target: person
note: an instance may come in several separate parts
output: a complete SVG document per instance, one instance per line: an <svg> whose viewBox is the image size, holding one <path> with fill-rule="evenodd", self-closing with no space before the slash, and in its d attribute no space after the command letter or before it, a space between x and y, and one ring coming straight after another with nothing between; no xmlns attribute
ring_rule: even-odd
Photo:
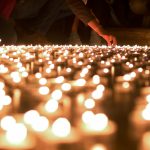
<svg viewBox="0 0 150 150"><path fill-rule="evenodd" d="M82 1L80 4L80 0L68 0L70 1L62 0L25 0L23 1L19 0L14 12L14 18L19 22L23 20L22 25L25 26L26 24L25 30L28 29L33 33L38 34L40 38L45 37L47 33L54 23L63 18L66 18L72 15L75 9L75 14L84 22L88 24L91 28L107 41L108 45L115 44L117 43L116 38L112 35L106 33L106 32L101 25L97 22L95 18L86 7ZM81 12L81 14L76 13L76 9L77 10L79 5L81 5L81 9L85 9L85 11L80 11L80 6L79 8L79 12ZM82 12L86 16L84 17L83 18ZM70 6L71 10L67 7ZM66 22L69 23L67 19L66 20ZM33 39L37 39L37 35L36 37ZM76 4L78 5L76 8ZM61 25L62 24L58 25L61 26ZM33 36L30 37L33 38Z"/></svg>
<svg viewBox="0 0 150 150"><path fill-rule="evenodd" d="M17 41L17 35L12 22L11 23L11 18L12 12L15 6L16 2L16 0L1 0L0 3L0 38L1 42L0 44L10 45L11 44L15 44Z"/></svg>
<svg viewBox="0 0 150 150"><path fill-rule="evenodd" d="M106 41L108 45L116 45L117 43L116 37L111 34L110 34L105 30L104 29L102 25L101 25L99 20L97 20L97 18L91 13L90 9L86 6L82 0L67 0L65 1L69 4L68 5L73 12L83 23L87 25L93 30L101 37Z"/></svg>
<svg viewBox="0 0 150 150"><path fill-rule="evenodd" d="M54 23L58 20L62 20L60 19L65 18L68 16L72 15L71 9L70 11L67 6L65 0L27 0L21 1L23 0L18 0L17 4L13 13L13 16L17 24L18 33L21 40L28 42L26 43L39 44L48 44L52 41L49 42L49 39L47 38L47 34L50 29Z"/></svg>

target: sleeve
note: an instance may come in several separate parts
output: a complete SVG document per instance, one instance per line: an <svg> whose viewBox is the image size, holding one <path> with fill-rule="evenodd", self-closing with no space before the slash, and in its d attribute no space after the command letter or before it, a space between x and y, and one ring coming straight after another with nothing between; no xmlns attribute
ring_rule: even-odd
<svg viewBox="0 0 150 150"><path fill-rule="evenodd" d="M70 8L73 12L80 20L86 24L90 21L94 19L95 18L90 11L88 7L86 7L86 6L82 0L66 0L66 1Z"/></svg>
<svg viewBox="0 0 150 150"><path fill-rule="evenodd" d="M4 17L4 18L8 20L11 15L16 3L16 0L0 0L0 15Z"/></svg>

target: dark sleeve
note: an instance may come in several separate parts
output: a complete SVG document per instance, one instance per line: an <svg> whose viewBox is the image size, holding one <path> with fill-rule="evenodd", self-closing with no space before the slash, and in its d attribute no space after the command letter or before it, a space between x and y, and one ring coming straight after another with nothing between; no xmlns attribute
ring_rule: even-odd
<svg viewBox="0 0 150 150"><path fill-rule="evenodd" d="M88 7L86 7L86 6L83 2L82 0L66 0L70 8L77 17L86 24L93 19L94 19L94 17L90 11Z"/></svg>

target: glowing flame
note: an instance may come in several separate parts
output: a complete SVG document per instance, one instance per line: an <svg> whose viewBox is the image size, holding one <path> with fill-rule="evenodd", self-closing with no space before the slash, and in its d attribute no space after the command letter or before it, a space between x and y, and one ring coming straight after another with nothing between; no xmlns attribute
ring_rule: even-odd
<svg viewBox="0 0 150 150"><path fill-rule="evenodd" d="M49 94L50 90L47 86L43 86L39 88L39 92L41 95L45 95Z"/></svg>
<svg viewBox="0 0 150 150"><path fill-rule="evenodd" d="M15 121L14 117L10 116L6 116L1 119L1 124L0 124L2 129L7 131L8 130L13 130L13 127L16 123L16 119Z"/></svg>
<svg viewBox="0 0 150 150"><path fill-rule="evenodd" d="M45 105L45 108L47 112L51 112L51 113L56 111L58 108L58 102L57 101L52 99L53 100L49 100Z"/></svg>
<svg viewBox="0 0 150 150"><path fill-rule="evenodd" d="M23 125L25 124L18 123L14 125L13 124L13 129L12 130L8 130L6 133L6 137L9 142L13 144L18 144L24 141L27 135L27 128Z"/></svg>
<svg viewBox="0 0 150 150"><path fill-rule="evenodd" d="M87 109L91 109L94 108L95 104L95 101L92 99L86 99L84 103L84 105Z"/></svg>
<svg viewBox="0 0 150 150"><path fill-rule="evenodd" d="M65 118L59 118L56 120L55 121L52 125L52 131L55 136L60 137L65 137L69 135L71 131L71 126L69 121Z"/></svg>

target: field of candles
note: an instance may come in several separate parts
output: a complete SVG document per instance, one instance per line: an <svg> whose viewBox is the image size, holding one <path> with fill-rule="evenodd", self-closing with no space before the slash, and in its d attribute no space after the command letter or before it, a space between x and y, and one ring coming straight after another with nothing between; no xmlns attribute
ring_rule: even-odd
<svg viewBox="0 0 150 150"><path fill-rule="evenodd" d="M6 46L4 45L0 47L0 150L89 150L150 150L150 58L150 46L131 46L127 45L121 46L113 46L65 45L47 45L43 46L39 45L24 45L14 46L16 45Z"/></svg>

